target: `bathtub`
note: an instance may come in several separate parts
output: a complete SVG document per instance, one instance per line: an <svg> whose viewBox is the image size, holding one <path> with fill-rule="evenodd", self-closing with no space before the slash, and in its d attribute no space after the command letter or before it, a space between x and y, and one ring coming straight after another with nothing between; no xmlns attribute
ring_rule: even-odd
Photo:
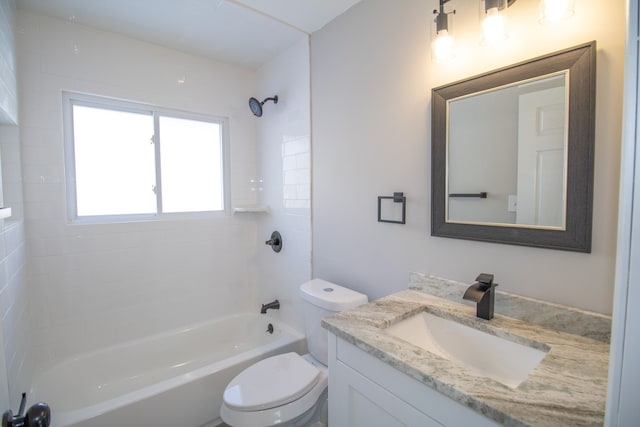
<svg viewBox="0 0 640 427"><path fill-rule="evenodd" d="M28 395L30 404L40 401L48 403L52 412L52 427L106 427L123 426L196 427L216 425L219 421L219 411L225 386L239 372L259 360L272 355L290 351L303 352L305 344L304 335L261 314L238 314L216 320L79 355L63 361L47 370L35 380ZM269 323L273 323L273 334L266 332Z"/></svg>

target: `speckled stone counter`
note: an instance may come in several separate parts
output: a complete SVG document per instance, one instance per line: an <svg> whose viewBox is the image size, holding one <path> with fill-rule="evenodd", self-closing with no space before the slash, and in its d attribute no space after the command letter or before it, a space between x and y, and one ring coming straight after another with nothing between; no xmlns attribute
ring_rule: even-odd
<svg viewBox="0 0 640 427"><path fill-rule="evenodd" d="M409 376L464 405L504 425L512 426L601 426L604 422L609 351L607 325L611 324L609 317L552 304L545 310L538 306L547 304L534 300L527 300L538 313L546 313L539 318L521 307L516 315L530 319L526 321L501 315L500 301L507 293L496 299L495 318L488 321L475 317L475 306L462 304L462 294L467 285L427 276L413 274L410 288L323 320L323 327L343 339ZM480 376L451 361L385 333L383 329L423 311L458 322L485 332L549 352L521 385L514 389L488 378ZM557 318L560 327L552 328L553 318ZM509 306L512 302L506 301L504 305Z"/></svg>

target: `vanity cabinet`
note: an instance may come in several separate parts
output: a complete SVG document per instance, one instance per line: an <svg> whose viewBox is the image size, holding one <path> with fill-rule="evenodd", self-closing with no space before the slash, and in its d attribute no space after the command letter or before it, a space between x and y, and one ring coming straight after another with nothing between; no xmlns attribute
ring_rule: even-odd
<svg viewBox="0 0 640 427"><path fill-rule="evenodd" d="M458 403L388 365L333 334L329 332L329 422L330 426L373 427L413 426L418 427L471 425L479 427L494 427L500 425L491 420Z"/></svg>

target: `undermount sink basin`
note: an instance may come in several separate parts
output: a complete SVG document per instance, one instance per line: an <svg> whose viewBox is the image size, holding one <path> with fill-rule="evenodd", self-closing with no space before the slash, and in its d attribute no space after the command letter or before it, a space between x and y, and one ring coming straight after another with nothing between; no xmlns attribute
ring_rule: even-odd
<svg viewBox="0 0 640 427"><path fill-rule="evenodd" d="M477 374L488 377L510 387L515 388L528 377L529 373L537 366L547 353L541 350L498 337L451 320L445 319L426 312L422 312L397 323L384 330L388 334L394 336L442 357L450 360Z"/></svg>

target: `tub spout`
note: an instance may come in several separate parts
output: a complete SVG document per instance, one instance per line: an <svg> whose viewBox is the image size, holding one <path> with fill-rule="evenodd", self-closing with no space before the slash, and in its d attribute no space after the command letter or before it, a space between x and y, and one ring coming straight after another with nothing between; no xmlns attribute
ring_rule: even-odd
<svg viewBox="0 0 640 427"><path fill-rule="evenodd" d="M40 402L30 407L25 414L24 412L26 400L26 393L22 393L22 397L19 410L17 415L13 415L12 411L10 410L5 411L2 417L2 427L47 427L50 425L51 415L49 406L47 404Z"/></svg>
<svg viewBox="0 0 640 427"><path fill-rule="evenodd" d="M262 304L261 310L260 313L262 314L266 314L267 310L270 309L278 309L280 308L280 304L278 300L277 299L272 302L266 304Z"/></svg>

